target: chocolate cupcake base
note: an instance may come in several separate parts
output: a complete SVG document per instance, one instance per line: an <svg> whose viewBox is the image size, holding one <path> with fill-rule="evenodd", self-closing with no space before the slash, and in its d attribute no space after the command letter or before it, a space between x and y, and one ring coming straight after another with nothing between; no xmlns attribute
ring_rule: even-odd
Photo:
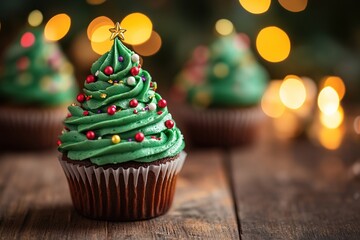
<svg viewBox="0 0 360 240"><path fill-rule="evenodd" d="M56 147L56 142L63 128L62 122L67 112L67 107L43 108L36 108L12 106L0 106L0 131L3 136L0 140L0 148L8 150L37 150Z"/></svg>
<svg viewBox="0 0 360 240"><path fill-rule="evenodd" d="M232 147L244 145L252 143L256 139L259 126L263 120L264 116L259 106L255 107L244 108L238 109L234 108L230 109L199 109L187 108L183 114L185 118L183 122L186 128L185 139L193 145L199 147Z"/></svg>
<svg viewBox="0 0 360 240"><path fill-rule="evenodd" d="M98 220L119 221L132 221L150 219L161 215L167 212L172 204L175 188L177 176L182 167L186 156L186 152L181 152L179 155L149 163L140 163L132 162L121 164L98 166L94 165L88 161L74 161L67 159L64 155L60 162L67 178L74 207L80 214L86 217Z"/></svg>

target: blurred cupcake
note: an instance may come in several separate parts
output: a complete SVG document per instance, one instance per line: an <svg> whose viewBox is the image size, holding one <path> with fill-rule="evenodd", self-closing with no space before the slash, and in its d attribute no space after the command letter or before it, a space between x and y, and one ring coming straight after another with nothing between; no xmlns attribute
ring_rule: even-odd
<svg viewBox="0 0 360 240"><path fill-rule="evenodd" d="M208 49L202 46L195 49L193 58L181 73L176 81L172 96L176 98L187 102L186 107L182 109L180 114L187 129L185 136L194 144L198 146L220 146L224 147L240 145L251 142L255 139L257 129L263 117L259 103L267 85L268 75L264 68L258 64L250 50L244 34L235 34L227 36L219 37Z"/></svg>
<svg viewBox="0 0 360 240"><path fill-rule="evenodd" d="M117 221L132 221L152 218L166 213L170 207L173 199L177 176L182 167L186 155L183 151L185 144L181 133L167 108L167 101L155 92L157 84L151 80L150 74L139 65L139 55L125 47L119 39L115 38L111 50L98 59L92 66L91 73L87 78L84 87L84 93L80 93L76 99L81 103L79 107L73 105L68 108L70 112L69 117L65 121L66 129L60 137L60 145L59 150L62 154L60 161L68 181L71 195L75 209L84 216L95 219ZM117 24L113 31L121 36L121 30Z"/></svg>
<svg viewBox="0 0 360 240"><path fill-rule="evenodd" d="M35 149L41 149L56 146L57 135L62 131L62 118L67 115L66 106L76 94L77 88L72 72L72 66L63 55L56 43L50 42L46 42L43 37L43 29L39 28L31 28L22 32L6 53L3 61L3 65L0 77L0 132L7 137L0 139L0 147L6 149L26 150Z"/></svg>

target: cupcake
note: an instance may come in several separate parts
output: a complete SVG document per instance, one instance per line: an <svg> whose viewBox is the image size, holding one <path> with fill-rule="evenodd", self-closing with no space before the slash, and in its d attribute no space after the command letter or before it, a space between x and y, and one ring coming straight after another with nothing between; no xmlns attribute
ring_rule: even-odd
<svg viewBox="0 0 360 240"><path fill-rule="evenodd" d="M68 107L69 115L64 121L65 129L60 137L60 142L59 150L61 154L60 161L67 178L74 207L81 215L94 219L116 221L131 221L147 219L159 216L167 212L171 205L173 198L177 176L182 167L186 155L183 151L185 144L181 133L168 110L166 100L156 93L157 83L153 82L149 73L143 69L139 62L139 55L125 47L118 37L123 37L124 30L118 24L111 30L113 43L112 49L94 62L91 68L91 74L86 77L83 92L77 96L78 105L74 104Z"/></svg>
<svg viewBox="0 0 360 240"><path fill-rule="evenodd" d="M186 102L185 106L179 114L186 129L186 136L195 146L216 147L214 146L225 147L236 146L251 142L255 139L257 129L263 117L259 103L267 85L268 75L264 68L257 63L247 44L243 34L235 34L231 35L219 37L209 48L202 46L195 49L193 57L180 74L176 80L172 95L176 97L180 101Z"/></svg>
<svg viewBox="0 0 360 240"><path fill-rule="evenodd" d="M0 139L0 148L9 149L39 149L53 147L62 129L62 120L66 114L66 107L76 95L77 89L72 72L72 66L63 55L56 43L52 42L46 42L43 37L43 29L39 28L31 28L22 32L5 54L4 59L3 70L0 76L0 132L7 137Z"/></svg>

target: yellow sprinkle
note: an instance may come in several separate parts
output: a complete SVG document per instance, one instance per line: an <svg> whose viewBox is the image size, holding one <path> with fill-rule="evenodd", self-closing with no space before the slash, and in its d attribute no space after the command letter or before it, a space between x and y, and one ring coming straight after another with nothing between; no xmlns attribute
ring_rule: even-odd
<svg viewBox="0 0 360 240"><path fill-rule="evenodd" d="M120 85L118 83L114 83L113 85Z"/></svg>
<svg viewBox="0 0 360 240"><path fill-rule="evenodd" d="M108 80L108 83L113 84L113 80Z"/></svg>
<svg viewBox="0 0 360 240"><path fill-rule="evenodd" d="M121 140L120 136L118 135L113 135L112 138L112 142L115 144L119 143Z"/></svg>
<svg viewBox="0 0 360 240"><path fill-rule="evenodd" d="M120 84L124 84L124 81L122 80L119 81Z"/></svg>
<svg viewBox="0 0 360 240"><path fill-rule="evenodd" d="M149 95L149 99L151 99L155 97L155 95L151 95L150 97Z"/></svg>
<svg viewBox="0 0 360 240"><path fill-rule="evenodd" d="M76 103L72 103L71 106L77 106L77 104Z"/></svg>
<svg viewBox="0 0 360 240"><path fill-rule="evenodd" d="M106 98L107 96L107 94L103 93L101 95L100 93L100 98Z"/></svg>

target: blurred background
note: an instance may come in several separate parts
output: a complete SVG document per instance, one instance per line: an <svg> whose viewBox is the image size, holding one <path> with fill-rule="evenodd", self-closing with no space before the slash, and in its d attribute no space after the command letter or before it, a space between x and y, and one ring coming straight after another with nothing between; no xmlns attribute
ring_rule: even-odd
<svg viewBox="0 0 360 240"><path fill-rule="evenodd" d="M243 33L258 60L268 71L272 80L261 102L264 113L272 119L272 124L279 137L291 138L306 135L317 139L327 149L337 149L345 133L344 120L350 110L351 126L351 133L360 134L356 107L360 99L360 19L357 14L360 5L357 1L293 0L221 0L205 1L174 0L170 1L160 0L144 1L87 0L67 1L14 0L0 2L0 56L4 53L14 39L24 26L37 26L41 24L45 26L45 35L49 40L58 41L67 56L73 64L79 87L83 84L93 62L110 48L108 38L108 30L116 20L121 22L122 27L128 30L126 43L143 57L143 66L160 86L160 93L165 94L197 45L208 45L216 36L229 34L234 31ZM142 34L135 35L131 33L131 28L142 28Z"/></svg>

